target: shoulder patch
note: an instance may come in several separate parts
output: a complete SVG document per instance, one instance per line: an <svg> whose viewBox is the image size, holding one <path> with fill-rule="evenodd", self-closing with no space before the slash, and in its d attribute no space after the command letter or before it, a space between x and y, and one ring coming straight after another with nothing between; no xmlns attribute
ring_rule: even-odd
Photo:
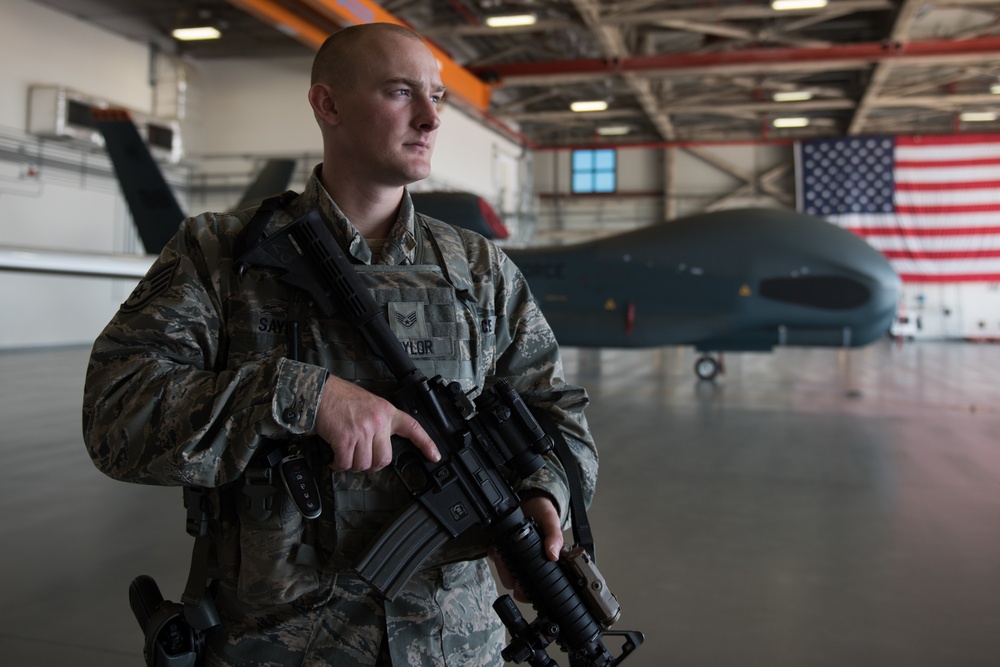
<svg viewBox="0 0 1000 667"><path fill-rule="evenodd" d="M173 275L180 260L175 260L157 269L154 273L148 275L138 284L125 302L121 306L122 312L133 312L139 310L157 296L166 290L172 283Z"/></svg>

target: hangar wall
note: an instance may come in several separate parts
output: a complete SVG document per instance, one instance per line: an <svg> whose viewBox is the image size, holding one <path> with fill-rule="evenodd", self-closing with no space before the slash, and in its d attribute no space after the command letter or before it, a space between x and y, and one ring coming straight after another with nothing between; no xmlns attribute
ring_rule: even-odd
<svg viewBox="0 0 1000 667"><path fill-rule="evenodd" d="M628 230L668 219L719 208L791 206L793 183L790 178L772 188L786 196L785 202L760 187L760 177L781 165L792 165L792 147L757 144L734 144L685 148L677 147L617 147L617 191L607 195L580 195L571 193L571 149L538 151L535 157L535 183L539 202L538 211L537 240L557 242Z"/></svg>
<svg viewBox="0 0 1000 667"><path fill-rule="evenodd" d="M66 85L100 95L140 111L149 111L148 48L92 28L68 16L22 0L3 0L3 19L0 23L0 59L7 64L0 79L0 240L4 245L70 249L99 252L136 250L135 235L103 151L68 145L54 140L40 141L26 134L29 85L37 84ZM58 277L0 271L0 347L47 346L92 340L132 287L125 281Z"/></svg>
<svg viewBox="0 0 1000 667"><path fill-rule="evenodd" d="M962 339L976 341L1000 342L1000 283L954 283L904 284L899 309L900 321L893 325L894 333L901 337L915 339Z"/></svg>
<svg viewBox="0 0 1000 667"><path fill-rule="evenodd" d="M32 248L137 253L141 248L106 155L101 147L54 139L39 139L26 133L29 86L36 84L63 86L139 112L180 120L186 154L180 164L162 166L184 209L194 212L228 208L266 157L289 156L298 158L299 167L291 185L297 188L320 159L320 136L305 97L309 82L309 57L249 62L222 61L194 63L161 55L154 57L147 46L117 36L27 0L1 0L4 18L0 23L0 58L9 65L0 76L0 244ZM93 340L131 290L135 281L0 273L0 349L87 343ZM530 189L529 160L518 145L453 107L444 111L432 177L414 187L418 189L461 189L478 193L515 217L531 203L521 195Z"/></svg>

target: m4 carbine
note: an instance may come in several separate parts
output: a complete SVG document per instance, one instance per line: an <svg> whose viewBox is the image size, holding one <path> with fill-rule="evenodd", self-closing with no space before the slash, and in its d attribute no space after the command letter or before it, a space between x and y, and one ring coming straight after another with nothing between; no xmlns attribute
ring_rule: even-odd
<svg viewBox="0 0 1000 667"><path fill-rule="evenodd" d="M619 605L584 549L566 550L558 563L548 560L537 525L521 511L520 500L504 473L511 472L523 479L540 469L553 444L517 392L503 379L489 386L472 402L457 383L447 383L439 376L429 379L418 370L393 332L387 320L315 210L268 236L246 239L246 252L237 260L240 271L252 266L279 270L281 281L309 293L325 316L340 315L360 331L369 346L384 361L398 382L389 399L400 409L412 415L435 442L443 458L437 463L429 461L408 440L393 438L393 467L415 499L372 543L355 567L358 574L388 599L394 599L420 564L438 547L473 528L484 530L539 616L529 625L509 596L503 596L493 605L512 637L502 654L506 661L527 662L534 667L554 667L557 663L544 652L553 639L568 654L572 667L611 667L619 664L643 642L642 634L634 631L612 632L607 629L619 617ZM602 639L612 634L622 642L620 655L615 656Z"/></svg>

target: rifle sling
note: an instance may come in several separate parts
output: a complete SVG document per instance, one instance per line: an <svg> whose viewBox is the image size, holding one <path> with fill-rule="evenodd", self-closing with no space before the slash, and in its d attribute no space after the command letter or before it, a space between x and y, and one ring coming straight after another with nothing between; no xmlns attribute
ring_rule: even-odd
<svg viewBox="0 0 1000 667"><path fill-rule="evenodd" d="M584 499L583 486L579 469L575 463L575 459L562 432L549 414L539 409L532 408L532 412L539 423L548 436L552 439L555 446L555 452L564 469L569 489L570 503L570 513L574 540L576 545L584 548L596 564L595 546Z"/></svg>

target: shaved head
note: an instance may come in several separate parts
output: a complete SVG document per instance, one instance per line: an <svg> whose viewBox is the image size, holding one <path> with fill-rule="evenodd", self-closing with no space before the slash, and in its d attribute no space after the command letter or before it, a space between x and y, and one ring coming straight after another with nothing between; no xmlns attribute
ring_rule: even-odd
<svg viewBox="0 0 1000 667"><path fill-rule="evenodd" d="M354 73L362 66L361 58L365 52L364 47L374 43L388 35L400 36L424 43L418 34L403 26L391 23L369 23L346 27L328 37L317 52L312 66L311 83L325 83L338 90L348 90L354 85Z"/></svg>
<svg viewBox="0 0 1000 667"><path fill-rule="evenodd" d="M360 192L377 193L399 203L405 186L429 176L431 159L440 122L439 112L446 93L436 57L415 32L397 24L375 23L346 28L327 38L315 57L308 98L323 137L324 155L321 179L328 192L339 202Z"/></svg>

